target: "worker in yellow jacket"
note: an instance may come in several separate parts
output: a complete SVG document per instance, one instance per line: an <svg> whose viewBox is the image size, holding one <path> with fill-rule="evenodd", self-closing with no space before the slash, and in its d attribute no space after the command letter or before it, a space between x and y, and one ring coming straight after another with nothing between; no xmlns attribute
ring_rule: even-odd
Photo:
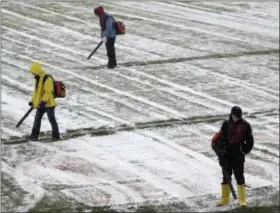
<svg viewBox="0 0 280 213"><path fill-rule="evenodd" d="M37 108L31 135L30 135L29 139L34 141L38 140L41 124L41 120L45 112L46 112L50 123L52 127L52 140L59 140L60 138L59 130L57 122L55 116L55 112L56 102L54 96L54 83L53 78L49 76L44 79L44 77L46 74L42 67L39 61L33 63L30 67L30 71L33 75L35 79L35 85L34 90L32 95L32 99L29 103L34 109Z"/></svg>

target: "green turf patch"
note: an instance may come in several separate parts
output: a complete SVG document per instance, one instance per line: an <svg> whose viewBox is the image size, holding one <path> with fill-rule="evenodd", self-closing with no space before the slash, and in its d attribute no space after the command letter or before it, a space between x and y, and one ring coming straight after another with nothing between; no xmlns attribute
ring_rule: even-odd
<svg viewBox="0 0 280 213"><path fill-rule="evenodd" d="M244 213L242 212L247 213L274 213L279 212L279 206L275 205L271 206L267 206L257 207L248 207L238 208L228 211L223 211L226 212L237 212Z"/></svg>
<svg viewBox="0 0 280 213"><path fill-rule="evenodd" d="M57 192L53 193L46 193L44 197L32 208L28 211L29 213L42 212L84 212L87 208L87 206L72 199L67 198L64 194Z"/></svg>
<svg viewBox="0 0 280 213"><path fill-rule="evenodd" d="M41 213L45 212L52 213L61 212L59 213L68 212L78 212L76 213L88 212L92 213L99 212L105 213L114 212L118 212L113 210L108 206L95 207L91 207L78 202L75 200L66 196L58 191L55 190L51 193L46 193L46 194L33 208L28 211L28 213Z"/></svg>
<svg viewBox="0 0 280 213"><path fill-rule="evenodd" d="M16 182L14 178L8 174L2 171L1 174L1 208L6 210L7 211L11 211L11 212L15 209L20 206L25 205L24 200L24 196L28 193L26 192L20 188L20 186L16 184Z"/></svg>

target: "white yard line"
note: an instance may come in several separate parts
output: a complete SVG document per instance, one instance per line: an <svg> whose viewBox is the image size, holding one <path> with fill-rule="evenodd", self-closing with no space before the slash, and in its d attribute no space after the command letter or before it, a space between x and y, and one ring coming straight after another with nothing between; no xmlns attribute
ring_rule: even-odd
<svg viewBox="0 0 280 213"><path fill-rule="evenodd" d="M87 61L81 61L83 60L78 61L76 57L70 56L69 54L65 53L66 54L58 53L55 51L48 49L44 48L44 49L41 48L37 45L28 44L27 47L29 48L33 47L32 48L37 50L41 52L42 53L47 53L48 55L55 56L59 57L64 59L73 61L77 63L82 64L86 66L91 66L92 64L91 62ZM19 39L11 38L2 35L2 43L4 39L5 40L18 44L25 46L27 44L25 43L20 41ZM107 61L103 59L102 61L99 62L105 63ZM26 70L26 68L21 67L21 68ZM86 55L83 56L86 57Z"/></svg>
<svg viewBox="0 0 280 213"><path fill-rule="evenodd" d="M25 90L30 92L30 94L32 94L33 88L34 87L30 87L28 86L24 83L22 83L13 79L12 79L6 75L4 74L1 75L2 79L14 85L16 85Z"/></svg>
<svg viewBox="0 0 280 213"><path fill-rule="evenodd" d="M2 128L1 128L3 132L3 133L7 133L9 135L17 136L18 137L22 137L23 135L24 134L18 131L16 131L12 129L2 126Z"/></svg>
<svg viewBox="0 0 280 213"><path fill-rule="evenodd" d="M78 109L78 113L84 115L84 117L88 119L88 120L92 120L93 119L97 121L95 122L101 123L99 124L109 126L112 124L108 121L106 121L99 116L96 116L92 114L87 113L89 112L84 112L83 108L82 107L79 111ZM93 120L92 122L94 122Z"/></svg>
<svg viewBox="0 0 280 213"><path fill-rule="evenodd" d="M153 48L153 45L155 45L155 43L159 42L158 46L168 46L164 49L179 49L182 51L188 51L188 49L187 49L173 45L163 42L161 42L149 39L147 39L145 40L150 41L150 43L148 47L145 46L147 45L141 45L141 49L139 46L139 44L137 47L131 48L127 46L127 42L125 43L126 45L119 45L117 42L115 45L116 47L120 47L121 48L125 46L125 48L129 48L134 51L132 52L139 51L145 51L145 53L149 52L150 53ZM34 6L27 5L25 4L26 7L28 7L46 12L49 12L54 14L60 16L71 19L73 19L73 16L70 16L55 12L51 10L46 9L40 10L42 9ZM143 41L141 42L140 39L145 39L142 37L133 35L129 33L129 30L126 34L126 40L130 40L128 39L130 38L138 41L137 43L142 43L146 41ZM74 18L87 25L88 26L94 26L99 28L99 26L98 24L94 24L94 22L85 21L77 18ZM64 3L61 3L61 6L67 6L67 8L71 8L73 10L77 11L77 8L72 6L69 4L65 5ZM155 52L151 53L155 55L162 56L159 54L164 54L164 52L159 53ZM92 12L85 8L84 11L88 12ZM201 52L205 52L203 51L198 51ZM106 4L105 1L104 4ZM114 3L112 2L111 2L109 3Z"/></svg>
<svg viewBox="0 0 280 213"><path fill-rule="evenodd" d="M165 84L174 88L191 93L191 94L206 98L213 101L217 102L224 105L232 107L232 106L236 105L235 103L227 101L217 98L214 97L205 93L197 91L185 86L170 82L166 80L158 78L154 76L131 68L131 69L128 70L131 72L137 73L138 75L142 75L146 77L157 81L163 84ZM247 108L243 108L245 112L246 111L251 112L251 109Z"/></svg>
<svg viewBox="0 0 280 213"><path fill-rule="evenodd" d="M249 39L243 36L242 38L240 37L233 36L227 35L221 33L203 29L196 27L192 27L181 24L177 24L173 23L172 24L173 27L177 27L186 30L192 30L194 31L212 35L215 36L226 39L239 42L240 43L244 43L256 45L261 46L268 48L275 48L275 44L270 42L262 41L262 44L260 44L258 39L253 39L251 38ZM148 18L141 16L135 15L119 12L115 12L116 15L126 16L126 17L138 19L154 23L158 23L169 26L170 24L169 22L160 20L156 20L149 18ZM119 6L127 6L126 3L120 2L117 3L121 5ZM135 6L138 10L141 9L147 11L146 9L143 9L138 6L137 7Z"/></svg>
<svg viewBox="0 0 280 213"><path fill-rule="evenodd" d="M48 63L44 63L44 65L59 71L65 73L72 75L87 82L100 87L105 88L114 92L120 95L122 95L147 104L157 108L174 115L176 119L177 118L181 118L179 119L185 118L185 115L175 110L171 109L170 108L154 102L150 101L145 98L137 96L131 94L114 88L105 84L98 83L98 82L82 75L75 73L65 69L63 69ZM35 59L27 56L23 56L21 55L18 57L33 61L35 61ZM12 52L4 49L3 48L2 52L12 54Z"/></svg>
<svg viewBox="0 0 280 213"><path fill-rule="evenodd" d="M105 99L118 103L124 106L134 110L140 113L145 113L145 110L144 110L140 107L138 105L132 104L128 102L125 102L121 100L113 95L112 94L114 93L113 90L111 94L107 93L97 92L94 90L87 88L83 88L83 90L87 90L86 91ZM154 118L163 120L168 119L168 117L156 112L148 112L150 113L146 115L149 115ZM13 66L15 66L23 70L26 70L26 67L20 66L16 64ZM77 84L72 82L71 81L71 85L69 81L67 81L67 84L71 86L77 86ZM2 61L7 62L6 60L2 58ZM129 92L135 92L133 91L126 91ZM138 90L141 91L146 91L144 90ZM79 62L82 63L84 62ZM15 82L17 82L16 80ZM21 85L23 85L22 83ZM156 89L158 89L157 87Z"/></svg>
<svg viewBox="0 0 280 213"><path fill-rule="evenodd" d="M250 101L261 100L258 106L242 107L244 112L251 112L257 108L261 110L274 107L279 100L277 88L272 82L274 73L266 76L267 81L272 83L271 88L267 88L265 84L255 83L252 76L258 69L251 70L249 77L252 83L226 75L234 65L223 65L223 59L219 70L198 69L195 65L180 67L181 63L172 64L170 73L166 65L129 68L121 66L114 70L89 70L91 62L86 60L88 46L81 47L69 41L99 41L99 38L79 33L85 30L99 29L97 20L81 19L75 16L94 17L93 7L60 2L54 5L60 7L57 12L45 8L52 6L50 2L37 4L30 2L6 3L3 12L7 24L3 26L4 49L2 49L4 68L3 80L9 85L29 91L33 90L29 83L16 81L29 74L28 68L35 58L40 60L47 70L66 80L69 86L69 95L61 101L58 118L64 128L89 126L117 124L133 125L133 121L138 120L143 111L143 121L159 119L178 118L186 118L186 105L195 110L189 114L212 112L220 114L222 112L228 113L234 102L211 96L211 88L217 89L228 85L235 88L243 89L257 96ZM164 199L180 200L192 208L205 211L207 207L212 208L212 200L203 200L202 205L198 202L201 195L210 194L214 196L220 194L221 169L216 159L207 156L204 152L209 152L211 136L220 128L222 121L211 124L199 124L167 127L162 129L147 129L118 132L114 135L94 137L86 136L51 143L33 142L17 145L3 145L3 154L2 170L13 177L16 184L26 193L21 204L11 203L13 211L27 211L36 205L44 196L46 187L64 185L65 189L59 190L68 197L89 205L113 205L156 200L164 203ZM113 3L105 2L116 14L144 21L153 29L159 24L169 27L168 17L162 17L170 12L169 20L174 21L174 26L180 28L181 33L190 34L199 32L199 36L214 37L206 47L210 49L216 45L229 52L233 46L251 45L276 48L273 42L275 28L259 23L253 24L260 18L252 18L261 13L267 16L272 24L274 11L273 3L259 9L257 3L246 3L253 9L242 10L240 5L232 6L239 10L231 17L229 13L220 15L189 8L195 5L181 7L160 2L151 2L147 4L124 1ZM246 181L253 189L265 186L277 186L279 181L278 152L266 143L278 144L279 135L277 131L278 122L277 115L262 117L247 119L258 132L255 147L262 150L251 150L260 160L253 160L249 154L245 177ZM120 56L129 61L132 57L144 61L146 57L150 60L157 57L182 57L186 54L200 54L183 48L157 41L151 46L152 39L136 36L128 33L121 42L128 41L116 46L129 52ZM3 85L2 91L2 108L4 116L21 117L28 108L28 96ZM47 15L51 18L55 17L64 18L66 22L52 24L47 21L40 20L40 15ZM264 68L275 56L268 55L262 60L262 56L256 57L260 62L251 65L262 64ZM126 90L131 85L137 91L155 91L155 94L141 93L141 96ZM10 127L4 126L2 132L20 136L18 132ZM202 43L207 41L203 37L201 41L194 37L193 46L203 49ZM241 10L252 20L244 20L244 26L241 22L244 18L237 17ZM208 74L218 81L208 86ZM59 68L65 65L77 64L76 68ZM184 84L184 73L192 74L186 77L186 82L191 81L191 85ZM22 14L9 11L18 6ZM185 26L193 19L201 23ZM47 32L62 37L48 37ZM254 196L248 198L249 202L256 201ZM194 75L194 81L203 81L196 85L191 79ZM172 50L161 53L165 48L173 48ZM159 14L158 19L153 19L154 13ZM223 42L231 42L228 49ZM53 53L52 49L57 49L61 54ZM150 101L148 97L154 98L158 101ZM30 116L25 122L31 124ZM197 71L196 76L192 71L193 67ZM201 110L196 104L206 107ZM63 14L66 8L69 15ZM99 59L100 64L107 60ZM211 26L203 28L209 22ZM81 115L77 114L81 106ZM33 15L25 12L34 11ZM254 32L258 35L249 37ZM177 34L171 31L170 36ZM50 30L58 30L57 34ZM66 48L66 43L72 44ZM140 11L144 14L136 15ZM155 30L155 34L162 32ZM241 76L240 72L235 76ZM129 20L131 24L135 21Z"/></svg>
<svg viewBox="0 0 280 213"><path fill-rule="evenodd" d="M43 25L49 26L51 27L56 26L62 30L60 31L63 31L67 33L72 36L78 37L80 38L76 40L78 40L82 39L86 41L89 40L91 40L95 42L100 42L100 38L99 38L92 36L83 34L75 30L69 28L54 24L44 21L32 18L27 17L14 12L12 12L7 9L3 9L2 12L3 13L4 13L28 20L28 21L37 23ZM117 42L115 45L115 47L126 50L131 51L132 51L135 53L141 54L141 55L145 54L153 56L151 55L153 54L149 54L147 51L143 50L138 49L140 48L135 48L118 44ZM99 27L99 25L94 23L84 21L83 23L87 23L85 24L90 25L97 27ZM41 9L35 6L31 6L29 5L28 7L39 10L41 10ZM51 11L50 12L57 15L64 16L60 13L58 13ZM103 61L99 58L95 56L92 56L92 58ZM42 10L45 12L48 10L44 9Z"/></svg>
<svg viewBox="0 0 280 213"><path fill-rule="evenodd" d="M147 85L152 87L156 89L157 90L165 92L177 97L184 99L188 101L205 107L210 109L214 109L216 111L222 112L226 110L225 107L223 107L219 105L209 104L209 102L206 102L194 96L193 97L188 94L186 95L180 94L175 90L182 90L179 88L172 88L168 89L164 87L156 86L156 85L152 83L148 83L141 80L136 79L136 78L121 74L116 71L113 71L107 70L105 71L115 75L120 76L131 81L133 81L143 85ZM132 70L129 68L124 68L127 69L130 71Z"/></svg>
<svg viewBox="0 0 280 213"><path fill-rule="evenodd" d="M233 78L218 73L212 72L213 74L218 76L222 78L223 79L227 80L231 83L233 84L242 86L250 90L256 91L252 88L252 86L255 87L262 89L267 89L260 86L255 85ZM204 106L209 107L213 109L218 109L216 105L212 107L207 104L209 103L205 103L198 100L192 100L192 98L190 97L179 95L173 91L168 90L166 89L162 89L165 91L174 95L178 97L183 98L195 103L200 104ZM265 95L277 100L279 100L279 98L268 93L265 92L261 92ZM125 77L123 74L122 76L128 79L132 80L132 78L128 77ZM112 73L118 75L122 75L115 72L110 72ZM89 65L87 64L89 63L79 62L85 65ZM219 111L224 111L224 110L223 106ZM176 88L181 90L181 88L178 87ZM137 80L133 79L134 81L138 81ZM69 58L68 58L68 59L72 60ZM192 66L191 64L190 66ZM194 65L193 67L195 67ZM111 71L107 71L109 72ZM140 82L139 80L138 82ZM231 103L230 105L232 105ZM139 71L138 72L139 74ZM238 83L239 82L241 83Z"/></svg>
<svg viewBox="0 0 280 213"><path fill-rule="evenodd" d="M2 27L2 28L9 31L22 36L28 37L28 38L36 40L44 44L46 44L52 47L60 49L65 51L68 52L73 53L71 54L82 56L84 59L88 54L88 52L82 52L75 49L69 48L58 44L47 40L46 39L42 39L36 36L31 35L27 33L16 30L9 27L3 26ZM106 60L95 57L95 59L101 62L105 62Z"/></svg>
<svg viewBox="0 0 280 213"><path fill-rule="evenodd" d="M134 126L135 125L131 122L123 119L116 116L111 115L113 114L107 113L106 112L96 109L94 109L90 107L83 106L84 109L91 112L97 113L99 115L106 117L110 119L118 122L122 124L126 124L130 126Z"/></svg>
<svg viewBox="0 0 280 213"><path fill-rule="evenodd" d="M192 68L196 68L200 69L205 70L213 75L217 76L218 77L224 81L229 83L230 84L236 85L242 87L243 87L248 90L250 90L263 95L265 97L269 97L275 100L279 100L279 95L279 91L278 91L254 84L232 77L229 76L224 74L221 74L217 72L204 68L198 68L198 66L194 65L188 65L190 69ZM270 93L278 94L278 95L274 95Z"/></svg>
<svg viewBox="0 0 280 213"><path fill-rule="evenodd" d="M27 8L35 9L42 12L47 13L45 14L50 14L60 16L73 21L79 22L83 24L88 24L88 27L94 26L98 26L97 24L88 22L82 19L74 17L75 16L66 15L62 13L60 13L47 9L37 6L33 6L35 5L28 3L30 2L12 2L14 3Z"/></svg>
<svg viewBox="0 0 280 213"><path fill-rule="evenodd" d="M153 87L156 89L164 91L170 94L181 98L189 101L206 107L212 109L217 110L222 112L226 108L216 105L208 105L210 104L204 101L200 101L199 99L191 97L192 96L186 95L180 95L174 91L168 89L156 87L149 83L146 83L140 80L121 74L116 71L114 71L104 70L110 73L115 75L120 76L127 79L144 85L148 85ZM86 63L82 61L78 62L86 67L89 63ZM64 58L75 61L77 60L73 58L71 57L64 57ZM57 54L57 56L63 57L60 55ZM47 51L43 50L43 51L48 52L50 51Z"/></svg>
<svg viewBox="0 0 280 213"><path fill-rule="evenodd" d="M172 9L177 11L175 13L181 16L173 16L178 18L181 17L184 19L191 20L200 21L206 23L217 25L218 25L225 28L233 28L233 29L242 31L255 34L262 34L266 36L275 37L277 32L277 28L276 27L272 27L265 25L261 25L263 26L259 27L259 22L251 22L247 19L241 19L238 17L234 17L234 18L230 15L223 14L219 14L211 13L200 10L192 9L188 7L180 7L162 2L155 2L154 4L154 8L158 7L159 5L163 6L158 8L162 8L162 12L172 11Z"/></svg>

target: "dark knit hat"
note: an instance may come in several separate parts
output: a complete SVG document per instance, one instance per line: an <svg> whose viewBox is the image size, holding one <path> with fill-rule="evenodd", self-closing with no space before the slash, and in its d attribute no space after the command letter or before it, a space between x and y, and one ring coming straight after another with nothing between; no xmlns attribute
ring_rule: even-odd
<svg viewBox="0 0 280 213"><path fill-rule="evenodd" d="M232 107L231 111L231 115L235 115L237 118L241 118L242 116L242 110L239 106L236 106Z"/></svg>

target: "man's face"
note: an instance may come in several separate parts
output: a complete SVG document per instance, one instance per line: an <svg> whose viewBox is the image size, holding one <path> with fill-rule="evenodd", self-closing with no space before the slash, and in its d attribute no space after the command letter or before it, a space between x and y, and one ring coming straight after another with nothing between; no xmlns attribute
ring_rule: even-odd
<svg viewBox="0 0 280 213"><path fill-rule="evenodd" d="M236 122L240 119L239 118L233 114L231 116L233 121Z"/></svg>
<svg viewBox="0 0 280 213"><path fill-rule="evenodd" d="M97 18L98 16L98 12L94 10L94 14Z"/></svg>

